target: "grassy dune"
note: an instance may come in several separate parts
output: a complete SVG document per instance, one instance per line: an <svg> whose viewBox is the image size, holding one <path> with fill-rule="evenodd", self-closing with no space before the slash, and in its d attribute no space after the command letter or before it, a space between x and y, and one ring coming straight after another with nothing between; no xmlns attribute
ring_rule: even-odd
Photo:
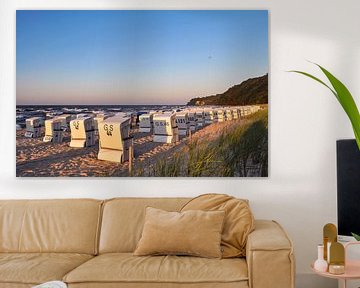
<svg viewBox="0 0 360 288"><path fill-rule="evenodd" d="M264 177L268 176L268 110L266 109L244 119L235 121L220 123L216 123L204 128L205 132L201 130L185 143L184 147L167 158L162 158L146 169L139 169L134 172L135 176L183 177L187 176L194 177L207 177L211 176L226 177Z"/></svg>

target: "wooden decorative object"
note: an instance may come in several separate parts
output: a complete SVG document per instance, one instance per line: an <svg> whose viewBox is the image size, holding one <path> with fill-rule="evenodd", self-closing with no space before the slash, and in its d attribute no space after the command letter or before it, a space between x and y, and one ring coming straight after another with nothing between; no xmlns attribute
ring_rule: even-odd
<svg viewBox="0 0 360 288"><path fill-rule="evenodd" d="M324 253L324 259L328 261L329 263L328 255L327 251L328 243L332 243L337 242L337 228L334 224L330 223L327 223L323 228L323 235Z"/></svg>

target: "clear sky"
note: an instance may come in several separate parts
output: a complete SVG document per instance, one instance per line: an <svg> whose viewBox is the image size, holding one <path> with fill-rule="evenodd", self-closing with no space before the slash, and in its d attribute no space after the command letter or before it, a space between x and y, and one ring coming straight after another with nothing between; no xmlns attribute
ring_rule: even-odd
<svg viewBox="0 0 360 288"><path fill-rule="evenodd" d="M17 65L17 104L184 104L192 98L222 93L233 85L238 84L251 77L261 76L268 73L268 12L264 10L243 10L181 11L95 10L91 11L71 10L66 11L28 10L19 10L16 17Z"/></svg>

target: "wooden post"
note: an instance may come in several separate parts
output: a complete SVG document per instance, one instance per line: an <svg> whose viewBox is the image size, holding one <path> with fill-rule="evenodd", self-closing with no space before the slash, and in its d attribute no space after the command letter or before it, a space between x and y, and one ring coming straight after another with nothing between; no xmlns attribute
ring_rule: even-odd
<svg viewBox="0 0 360 288"><path fill-rule="evenodd" d="M191 141L192 136L192 132L190 127L189 132L189 140Z"/></svg>
<svg viewBox="0 0 360 288"><path fill-rule="evenodd" d="M129 175L130 177L132 173L133 157L133 145L130 145L129 148Z"/></svg>

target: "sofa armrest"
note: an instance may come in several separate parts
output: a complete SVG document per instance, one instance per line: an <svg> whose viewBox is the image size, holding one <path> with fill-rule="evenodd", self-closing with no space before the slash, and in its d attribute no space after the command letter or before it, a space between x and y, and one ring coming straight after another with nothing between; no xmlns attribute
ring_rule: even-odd
<svg viewBox="0 0 360 288"><path fill-rule="evenodd" d="M291 241L282 227L277 222L268 220L255 220L255 229L248 237L246 251L246 258L248 266L249 282L249 288L266 288L270 287L283 288L294 288L295 286L294 280L295 268L295 262L293 252L293 246Z"/></svg>

